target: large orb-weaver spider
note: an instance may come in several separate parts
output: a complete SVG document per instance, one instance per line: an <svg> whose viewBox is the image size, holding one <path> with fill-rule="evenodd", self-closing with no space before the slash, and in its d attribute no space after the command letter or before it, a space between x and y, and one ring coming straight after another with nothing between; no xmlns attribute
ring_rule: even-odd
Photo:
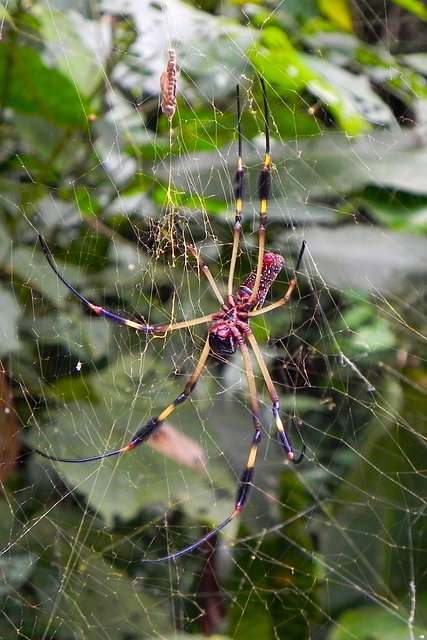
<svg viewBox="0 0 427 640"><path fill-rule="evenodd" d="M235 215L232 251L226 297L222 295L208 267L201 258L196 248L190 244L185 248L195 257L198 266L207 279L220 305L219 312L194 319L158 326L152 326L122 317L90 302L67 282L58 270L46 243L40 235L39 239L46 259L61 282L86 306L97 315L145 333L156 335L205 323L210 324L205 342L197 364L182 393L157 416L153 417L140 428L126 445L120 449L89 457L79 459L58 457L36 449L37 453L50 460L65 463L85 463L100 460L130 451L149 439L163 424L173 411L189 397L199 380L211 352L226 359L240 349L248 384L254 432L246 466L241 475L233 512L224 521L194 543L179 551L159 559L143 559L150 562L161 562L171 560L194 550L215 535L240 514L248 499L253 478L256 460L263 429L260 407L250 355L249 346L261 371L272 405L272 411L280 442L288 460L297 465L304 456L304 448L297 458L280 416L279 397L257 342L249 326L250 319L270 312L287 304L297 284L296 275L304 253L305 243L302 244L293 277L284 296L277 301L262 308L271 286L286 263L282 256L265 250L267 208L271 184L271 163L269 125L269 112L264 83L261 79L264 107L265 145L264 160L259 179L258 192L260 203L258 235L258 256L256 269L252 271L235 293L233 293L233 282L241 236L245 170L242 159L241 113L239 86L237 88L237 120L238 154L234 193L235 203Z"/></svg>

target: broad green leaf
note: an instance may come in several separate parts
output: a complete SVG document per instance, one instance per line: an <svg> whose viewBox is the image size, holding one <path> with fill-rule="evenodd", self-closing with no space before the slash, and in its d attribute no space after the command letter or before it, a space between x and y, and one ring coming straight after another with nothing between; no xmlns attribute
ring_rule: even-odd
<svg viewBox="0 0 427 640"><path fill-rule="evenodd" d="M86 118L89 111L84 99L71 81L55 69L49 68L43 63L38 53L27 46L12 46L7 42L3 41L0 45L0 83L2 90L3 105L23 114L37 116L49 122L68 127L85 127Z"/></svg>
<svg viewBox="0 0 427 640"><path fill-rule="evenodd" d="M112 34L112 26L110 20L96 20L88 19L73 9L62 11L52 9L52 6L46 4L39 7L38 15L41 23L41 32L46 49L43 56L50 66L54 66L76 86L80 94L86 97L90 97L104 79L105 69L111 54Z"/></svg>

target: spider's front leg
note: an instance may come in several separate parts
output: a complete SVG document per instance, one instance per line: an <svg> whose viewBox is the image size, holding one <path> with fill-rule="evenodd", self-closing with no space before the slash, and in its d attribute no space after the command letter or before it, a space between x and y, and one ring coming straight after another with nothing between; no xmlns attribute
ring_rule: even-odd
<svg viewBox="0 0 427 640"><path fill-rule="evenodd" d="M123 317L92 303L73 287L64 277L58 269L55 263L52 255L43 237L39 234L39 240L44 254L50 266L58 278L68 289L75 296L88 308L97 315L106 318L106 319L144 333L156 336L162 336L168 332L180 329L208 323L212 320L212 314L194 319L173 323L153 326Z"/></svg>

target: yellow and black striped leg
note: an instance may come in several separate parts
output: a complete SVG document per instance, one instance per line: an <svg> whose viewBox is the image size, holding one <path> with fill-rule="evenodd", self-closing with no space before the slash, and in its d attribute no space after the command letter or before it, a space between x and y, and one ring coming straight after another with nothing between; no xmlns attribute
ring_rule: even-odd
<svg viewBox="0 0 427 640"><path fill-rule="evenodd" d="M241 120L241 114L240 91L239 84L236 88L237 112L237 126L238 148L237 168L236 168L234 189L235 211L235 219L233 229L233 241L232 254L229 271L227 291L228 302L232 298L233 290L233 282L242 228L242 220L243 202L245 179L245 173L242 158L242 143Z"/></svg>
<svg viewBox="0 0 427 640"><path fill-rule="evenodd" d="M262 431L261 427L256 430L253 437L247 465L241 476L234 509L233 513L224 521L196 542L181 550L164 557L155 559L145 558L140 562L153 563L160 563L172 560L191 552L198 548L224 528L236 517L240 514L248 499L252 483L254 473L256 457L261 439Z"/></svg>
<svg viewBox="0 0 427 640"><path fill-rule="evenodd" d="M250 360L249 351L241 336L236 334L236 340L241 351L248 383L248 392L251 398L251 403L252 415L255 432L253 436L246 467L241 475L237 492L234 510L230 516L207 534L194 543L179 551L158 559L145 558L141 562L158 563L172 560L191 552L199 547L229 524L232 520L240 514L248 499L251 490L257 456L262 435L262 426L260 416L260 410L252 364Z"/></svg>
<svg viewBox="0 0 427 640"><path fill-rule="evenodd" d="M206 340L203 350L193 373L186 385L183 392L163 411L157 416L152 418L138 430L127 445L117 450L85 458L78 459L61 457L50 455L40 450L36 449L34 451L43 457L53 461L67 463L83 463L97 461L121 454L134 449L141 444L147 441L163 424L166 419L172 414L174 410L188 398L192 392L200 378L210 352L209 340Z"/></svg>
<svg viewBox="0 0 427 640"><path fill-rule="evenodd" d="M295 452L290 438L287 434L280 416L280 412L279 397L270 374L268 370L257 342L255 338L252 334L248 334L247 338L251 346L262 373L272 404L272 411L280 442L288 459L295 464L298 464L303 459L305 452L305 446L304 446L300 455L295 459Z"/></svg>
<svg viewBox="0 0 427 640"><path fill-rule="evenodd" d="M251 304L256 303L261 280L264 261L265 246L266 238L267 210L271 187L271 152L270 143L269 112L264 81L261 77L260 81L263 95L264 107L265 146L264 162L260 173L258 185L258 195L260 203L258 237L258 257L255 281L249 303Z"/></svg>
<svg viewBox="0 0 427 640"><path fill-rule="evenodd" d="M60 272L55 263L52 255L43 237L39 234L39 240L44 254L50 266L58 278L69 290L75 296L87 307L95 314L117 323L131 328L137 331L143 332L155 336L162 336L168 332L184 328L189 328L201 324L205 324L211 322L213 318L212 314L197 318L164 325L159 325L153 326L129 319L118 315L100 306L95 305L88 300L69 283ZM195 249L193 252L196 255Z"/></svg>
<svg viewBox="0 0 427 640"><path fill-rule="evenodd" d="M200 270L204 275L207 279L217 299L221 306L225 305L224 304L224 300L222 295L208 266L202 259L197 249L192 245L188 243L187 248L193 255L196 258L198 266Z"/></svg>
<svg viewBox="0 0 427 640"><path fill-rule="evenodd" d="M204 347L196 367L191 377L187 383L183 391L159 416L151 418L142 428L137 431L127 446L122 449L122 453L135 448L142 443L148 440L162 425L167 418L172 414L174 410L188 398L194 389L201 376L203 370L210 352L209 340L206 340Z"/></svg>

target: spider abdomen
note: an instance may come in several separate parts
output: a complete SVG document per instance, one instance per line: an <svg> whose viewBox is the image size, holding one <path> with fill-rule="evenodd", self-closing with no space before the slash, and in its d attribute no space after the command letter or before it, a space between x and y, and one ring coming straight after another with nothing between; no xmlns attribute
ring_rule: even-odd
<svg viewBox="0 0 427 640"><path fill-rule="evenodd" d="M268 252L264 254L259 287L256 297L254 307L258 309L262 306L269 291L271 286L285 264L285 259L279 254ZM247 302L251 297L255 283L256 277L256 270L253 270L242 284L237 292L237 296L240 302Z"/></svg>

